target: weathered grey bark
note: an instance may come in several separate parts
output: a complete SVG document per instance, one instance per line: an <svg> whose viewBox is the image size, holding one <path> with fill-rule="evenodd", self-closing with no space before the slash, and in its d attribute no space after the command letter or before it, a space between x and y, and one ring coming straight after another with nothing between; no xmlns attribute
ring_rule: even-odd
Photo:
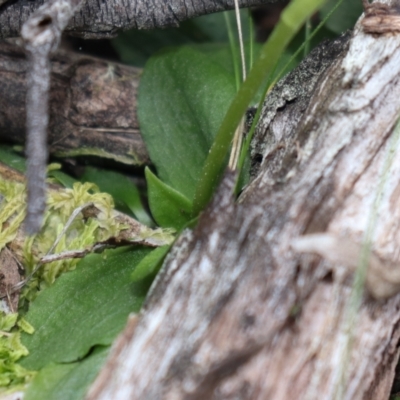
<svg viewBox="0 0 400 400"><path fill-rule="evenodd" d="M67 31L73 35L88 38L99 38L115 36L118 30L134 28L141 29L149 29L157 27L177 26L182 21L198 16L228 10L234 8L234 0L203 0L199 1L183 0L168 1L164 0L109 0L105 1L91 0L86 0L82 7L69 24ZM41 0L30 1L24 0L10 0L0 7L0 38L19 36L22 25L34 11L38 9L45 1ZM249 7L267 3L273 3L281 0L239 0L240 7Z"/></svg>
<svg viewBox="0 0 400 400"><path fill-rule="evenodd" d="M348 309L352 283L346 266L352 267L361 247L391 145L390 136L400 112L400 34L366 35L358 24L348 46L336 43L336 55L341 46L343 50L328 67L322 62L313 63L316 77L322 71L310 91L301 68L282 85L280 99L275 105L266 102L264 116L257 133L255 146L256 162L262 161L258 173L237 204L232 199L232 175L227 175L213 201L201 217L194 231L184 233L167 259L136 325L132 320L112 351L108 362L89 392L87 399L314 399L387 399L399 353L400 323L400 296L390 291L386 279L393 271L387 266L399 261L400 187L400 157L394 157L379 203L379 217L374 228L373 257L381 266L372 270L376 285L384 288L378 295L385 300L376 301L366 293L354 320ZM312 233L320 247L316 249L303 241L303 249L323 253L327 258L295 252L292 246L300 247L298 237ZM303 90L290 88L291 82L302 86ZM342 260L342 268L328 259Z"/></svg>
<svg viewBox="0 0 400 400"><path fill-rule="evenodd" d="M140 135L136 112L137 92L141 70L91 57L79 55L73 52L59 51L51 59L52 74L49 105L49 117L48 144L50 154L57 156L95 155L111 159L127 164L140 165L149 162L147 151ZM26 75L28 64L22 48L3 41L0 45L0 124L0 138L16 143L25 143L25 120L26 94L27 90Z"/></svg>

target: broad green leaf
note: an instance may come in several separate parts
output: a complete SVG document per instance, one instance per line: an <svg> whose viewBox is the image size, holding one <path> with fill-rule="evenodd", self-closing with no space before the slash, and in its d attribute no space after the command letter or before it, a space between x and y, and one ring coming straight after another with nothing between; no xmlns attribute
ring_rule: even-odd
<svg viewBox="0 0 400 400"><path fill-rule="evenodd" d="M327 21L325 26L333 32L339 34L349 29L353 29L354 26L357 20L363 12L362 1L358 0L346 0L331 16ZM322 19L326 16L339 0L327 0L327 1L320 10L320 14Z"/></svg>
<svg viewBox="0 0 400 400"><path fill-rule="evenodd" d="M151 275L151 276L155 276L159 270L160 267L165 256L168 252L171 247L172 246L166 245L155 249L140 261L140 262L132 274L131 278L133 282L138 282L146 278Z"/></svg>
<svg viewBox="0 0 400 400"><path fill-rule="evenodd" d="M138 113L142 134L152 160L156 167L161 180L191 200L204 163L217 131L236 91L234 77L226 72L219 64L214 62L203 53L192 48L183 47L160 53L152 57L147 64L140 84Z"/></svg>
<svg viewBox="0 0 400 400"><path fill-rule="evenodd" d="M178 230L191 220L192 203L183 195L160 180L152 173L150 169L146 168L145 172L148 188L148 199L151 212L158 225L165 227L174 228Z"/></svg>
<svg viewBox="0 0 400 400"><path fill-rule="evenodd" d="M131 274L135 267L151 250L142 248L124 248L115 250L109 250L100 255L94 254L86 256L78 265L76 270L64 274L51 286L42 291L31 305L25 319L36 329L33 335L22 334L22 341L29 351L29 355L20 362L27 369L37 370L52 362L72 362L86 355L90 348L96 345L109 345L116 336L124 327L129 313L138 312L151 282L144 281L133 286L130 279Z"/></svg>
<svg viewBox="0 0 400 400"><path fill-rule="evenodd" d="M37 374L28 388L24 396L24 400L83 400L89 386L95 378L105 361L109 350L108 346L95 349L92 354L80 362L65 364L57 364L51 363L47 365Z"/></svg>
<svg viewBox="0 0 400 400"><path fill-rule="evenodd" d="M134 183L125 175L112 171L90 167L86 167L83 175L81 179L82 182L87 181L95 183L99 188L100 190L111 194L114 199L117 208L126 213L126 208L142 223L149 226L154 224L144 208L141 200L139 191Z"/></svg>

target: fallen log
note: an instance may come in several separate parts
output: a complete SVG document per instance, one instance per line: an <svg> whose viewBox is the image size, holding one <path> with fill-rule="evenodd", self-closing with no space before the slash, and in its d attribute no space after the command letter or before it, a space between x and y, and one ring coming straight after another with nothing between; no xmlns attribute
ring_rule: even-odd
<svg viewBox="0 0 400 400"><path fill-rule="evenodd" d="M380 34L364 32L361 19L348 42L346 37L317 50L270 93L263 106L263 115L253 142L253 180L235 203L232 195L234 175L227 173L219 189L194 230L184 232L167 258L138 320L131 320L114 347L107 363L90 390L87 399L304 399L387 399L389 395L399 354L400 324L400 297L398 290L400 205L399 201L400 161L396 139L399 134L395 127L400 114L400 35L394 30ZM360 299L353 279L354 265L370 266L366 273L367 289ZM396 1L385 1L390 7Z"/></svg>

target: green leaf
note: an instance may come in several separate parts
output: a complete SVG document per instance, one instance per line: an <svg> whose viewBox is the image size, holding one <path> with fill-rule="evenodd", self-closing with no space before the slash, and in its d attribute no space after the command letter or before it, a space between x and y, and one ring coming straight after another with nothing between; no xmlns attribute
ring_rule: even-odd
<svg viewBox="0 0 400 400"><path fill-rule="evenodd" d="M78 400L83 399L91 383L95 378L106 359L109 349L108 347L102 347L95 350L91 355L80 362L68 364L56 364L52 363L43 368L35 377L29 386L24 396L24 400L44 400L48 399L67 400Z"/></svg>
<svg viewBox="0 0 400 400"><path fill-rule="evenodd" d="M123 248L116 250L109 250L100 255L95 254L89 255L79 262L76 270L64 274L51 286L42 291L31 305L25 319L36 329L33 335L22 334L22 341L29 351L29 355L21 361L22 366L36 371L51 362L71 362L83 357L95 345L108 345L124 327L129 313L138 312L151 282L144 281L133 286L130 280L130 276L135 267L151 250L142 248Z"/></svg>
<svg viewBox="0 0 400 400"><path fill-rule="evenodd" d="M150 209L155 220L162 227L174 228L178 230L188 223L191 219L192 203L184 196L180 193L164 183L153 174L149 168L145 168L145 172L148 188L148 196Z"/></svg>
<svg viewBox="0 0 400 400"><path fill-rule="evenodd" d="M136 217L138 221L148 226L152 226L153 222L145 210L141 200L139 191L133 182L126 175L112 171L90 167L86 167L83 175L81 179L82 182L86 181L95 183L99 188L100 190L111 194L116 203L116 207L123 212L127 212L126 208Z"/></svg>
<svg viewBox="0 0 400 400"><path fill-rule="evenodd" d="M150 276L155 276L159 270L160 267L165 256L168 252L171 247L172 246L166 245L155 249L145 257L140 262L132 274L131 278L133 282L138 282Z"/></svg>
<svg viewBox="0 0 400 400"><path fill-rule="evenodd" d="M25 172L26 169L25 158L21 156L14 151L13 147L9 146L1 145L0 148L0 161L9 166L21 172Z"/></svg>
<svg viewBox="0 0 400 400"><path fill-rule="evenodd" d="M76 182L76 179L75 179L59 170L52 170L48 172L48 177L50 177L57 181L57 183L67 188L72 188L74 183Z"/></svg>
<svg viewBox="0 0 400 400"><path fill-rule="evenodd" d="M151 158L157 169L160 178L166 183L189 199L193 199L195 190L203 165L220 124L236 91L234 77L226 72L224 68L200 51L187 47L161 52L151 58L147 64L140 84L138 112L142 135L145 141Z"/></svg>
<svg viewBox="0 0 400 400"><path fill-rule="evenodd" d="M325 26L333 32L339 34L349 29L353 29L354 26L357 20L363 12L362 2L359 0L346 0L332 15L327 21ZM331 10L339 0L328 0L323 6L320 11L321 20L327 16Z"/></svg>

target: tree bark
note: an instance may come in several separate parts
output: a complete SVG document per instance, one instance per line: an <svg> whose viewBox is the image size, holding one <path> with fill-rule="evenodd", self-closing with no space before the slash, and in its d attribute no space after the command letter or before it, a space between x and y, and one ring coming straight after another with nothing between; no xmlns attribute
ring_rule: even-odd
<svg viewBox="0 0 400 400"><path fill-rule="evenodd" d="M224 0L220 1L210 0L197 1L181 0L166 1L158 0L110 0L106 1L86 0L80 10L74 17L68 26L66 31L73 35L88 38L103 38L115 36L119 30L124 30L133 28L140 29L148 29L172 26L178 26L180 22L197 16L234 9L234 0ZM45 1L41 0L30 1L20 0L9 0L0 6L0 39L19 36L22 25L34 11L38 9ZM278 2L283 0L239 0L240 7L250 7L262 4Z"/></svg>
<svg viewBox="0 0 400 400"><path fill-rule="evenodd" d="M202 214L194 231L185 231L175 245L153 287L138 321L131 320L113 349L106 365L89 392L87 399L327 399L388 399L399 354L400 324L400 300L398 280L400 206L399 202L400 158L395 156L392 133L400 112L400 35L393 33L378 35L366 34L359 22L350 40L342 37L332 45L315 51L269 95L264 105L253 148L254 179L236 203L232 196L234 177L228 172L208 209ZM350 275L363 251L363 243L372 231L372 253L367 258L371 264L366 277L368 288L358 309Z"/></svg>
<svg viewBox="0 0 400 400"><path fill-rule="evenodd" d="M92 57L79 55L69 51L58 51L51 59L52 71L50 97L48 145L51 154L59 157L78 156L99 156L132 165L141 165L149 162L148 154L140 134L136 111L137 105L137 92L141 70ZM29 66L21 47L2 41L0 45L0 111L0 137L14 143L25 143L26 125L25 113L27 88L26 73Z"/></svg>

